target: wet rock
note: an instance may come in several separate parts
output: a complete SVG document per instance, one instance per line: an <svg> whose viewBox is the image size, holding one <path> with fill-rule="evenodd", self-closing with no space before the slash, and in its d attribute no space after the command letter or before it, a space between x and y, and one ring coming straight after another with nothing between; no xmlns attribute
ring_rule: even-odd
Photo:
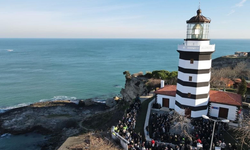
<svg viewBox="0 0 250 150"><path fill-rule="evenodd" d="M116 105L116 101L112 98L110 98L106 100L106 106L110 107L110 108L115 106Z"/></svg>

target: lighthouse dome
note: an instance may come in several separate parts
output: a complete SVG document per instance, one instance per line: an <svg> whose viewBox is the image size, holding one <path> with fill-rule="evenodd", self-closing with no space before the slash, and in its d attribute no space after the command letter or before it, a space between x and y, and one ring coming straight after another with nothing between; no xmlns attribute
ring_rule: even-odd
<svg viewBox="0 0 250 150"><path fill-rule="evenodd" d="M197 11L197 15L192 17L191 19L186 21L188 23L210 23L211 21L211 20L202 15L201 14L201 9L198 9Z"/></svg>

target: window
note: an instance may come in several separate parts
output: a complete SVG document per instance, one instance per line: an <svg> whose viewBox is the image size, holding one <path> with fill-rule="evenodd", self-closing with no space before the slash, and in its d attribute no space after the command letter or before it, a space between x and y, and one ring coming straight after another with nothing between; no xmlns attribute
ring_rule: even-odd
<svg viewBox="0 0 250 150"><path fill-rule="evenodd" d="M194 59L190 59L190 64L193 64L194 63Z"/></svg>
<svg viewBox="0 0 250 150"><path fill-rule="evenodd" d="M189 76L189 81L192 81L192 76Z"/></svg>
<svg viewBox="0 0 250 150"><path fill-rule="evenodd" d="M188 97L191 97L191 93L188 93Z"/></svg>

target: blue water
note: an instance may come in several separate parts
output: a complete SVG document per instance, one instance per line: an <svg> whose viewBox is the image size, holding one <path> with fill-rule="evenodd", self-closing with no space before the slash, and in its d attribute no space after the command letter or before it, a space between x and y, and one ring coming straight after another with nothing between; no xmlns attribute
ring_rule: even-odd
<svg viewBox="0 0 250 150"><path fill-rule="evenodd" d="M7 135L3 137L0 136L0 150L33 150L37 150L42 149L38 146L40 145L41 146L44 142L46 140L46 136L41 135L36 133L27 133L29 134L21 135Z"/></svg>
<svg viewBox="0 0 250 150"><path fill-rule="evenodd" d="M0 109L17 105L21 106L27 104L44 100L62 98L92 98L96 97L103 99L119 94L121 87L123 87L125 79L123 75L123 71L128 70L132 73L143 71L143 72L163 69L171 71L177 70L178 62L178 58L177 45L183 43L183 39L0 39L0 64L1 68L0 75ZM226 55L232 54L236 51L249 51L250 44L250 40L211 40L211 44L216 44L216 51L213 55L214 58Z"/></svg>
<svg viewBox="0 0 250 150"><path fill-rule="evenodd" d="M143 72L163 69L176 72L178 64L178 58L177 45L183 43L183 39L0 39L0 111L9 108L26 105L30 103L55 99L96 98L103 99L117 95L125 83L125 78L122 71L129 70L132 74L143 70ZM250 40L211 40L211 44L216 44L216 52L211 56L214 58L232 54L236 51L249 51L250 44ZM43 135L29 136L19 135L21 136L12 136L0 139L0 148L9 149L15 149L23 145L28 149L34 149L33 144L44 139ZM18 141L20 138L24 140Z"/></svg>

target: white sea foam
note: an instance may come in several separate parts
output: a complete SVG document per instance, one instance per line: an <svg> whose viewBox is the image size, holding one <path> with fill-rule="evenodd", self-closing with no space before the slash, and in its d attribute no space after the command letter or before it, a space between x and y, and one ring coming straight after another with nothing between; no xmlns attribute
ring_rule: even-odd
<svg viewBox="0 0 250 150"><path fill-rule="evenodd" d="M76 100L76 97L60 96L55 96L51 99L54 100Z"/></svg>
<svg viewBox="0 0 250 150"><path fill-rule="evenodd" d="M114 85L115 88L122 88L122 86L120 85Z"/></svg>
<svg viewBox="0 0 250 150"><path fill-rule="evenodd" d="M16 108L27 106L31 104L32 103L23 103L19 104L12 106L1 108L0 109L0 113L3 113L7 111L8 110L10 110Z"/></svg>
<svg viewBox="0 0 250 150"><path fill-rule="evenodd" d="M62 96L54 96L53 98L47 99L42 99L38 101L41 102L52 101L61 100L67 100L74 101L78 98L74 97Z"/></svg>
<svg viewBox="0 0 250 150"><path fill-rule="evenodd" d="M7 138L12 135L10 133L6 133L1 135L0 134L0 138Z"/></svg>
<svg viewBox="0 0 250 150"><path fill-rule="evenodd" d="M105 104L106 102L106 100L93 100L98 103L102 103Z"/></svg>
<svg viewBox="0 0 250 150"><path fill-rule="evenodd" d="M52 101L61 100L69 100L74 103L78 104L79 102L76 98L76 97L60 96L54 96L53 98L49 99L42 99L38 101L41 102ZM21 103L13 106L5 107L1 108L0 106L0 113L3 113L9 110L21 107L27 106L33 103L31 102L27 103Z"/></svg>

